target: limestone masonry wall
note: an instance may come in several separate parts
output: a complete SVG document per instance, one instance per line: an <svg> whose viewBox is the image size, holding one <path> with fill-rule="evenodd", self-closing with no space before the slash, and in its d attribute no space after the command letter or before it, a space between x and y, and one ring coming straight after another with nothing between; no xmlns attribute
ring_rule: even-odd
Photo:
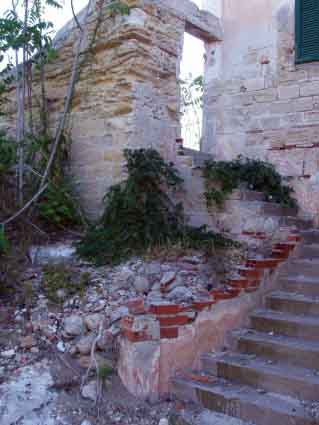
<svg viewBox="0 0 319 425"><path fill-rule="evenodd" d="M221 28L219 20L213 15L200 11L190 0L125 0L130 7L130 15L111 17L107 11L107 0L101 15L101 22L98 28L98 8L94 6L89 16L88 35L86 43L82 47L82 62L80 78L77 84L65 132L72 139L71 152L71 172L74 188L87 214L94 219L102 212L102 200L109 186L124 178L123 161L123 149L128 148L153 147L159 150L166 159L175 160L175 139L180 134L179 113L179 95L178 76L185 29L211 40L221 38ZM79 29L72 22L59 32L55 41L58 49L58 58L47 67L49 114L52 133L63 110L63 104L71 71L73 56L79 35ZM14 131L16 106L14 96L15 88L11 87L12 101L8 107L10 119L0 122L0 128ZM38 116L39 85L35 84L34 113Z"/></svg>
<svg viewBox="0 0 319 425"><path fill-rule="evenodd" d="M295 188L303 211L316 217L319 206L318 189L319 152L319 63L295 65L295 0L222 0L221 17L224 33L223 42L207 44L207 66L212 70L206 76L205 104L206 108L204 150L214 154L219 158L231 159L239 154L267 160L274 163L280 173L292 178L291 183Z"/></svg>
<svg viewBox="0 0 319 425"><path fill-rule="evenodd" d="M166 159L175 160L175 139L180 136L179 95L178 77L185 31L203 39L206 47L204 101L203 150L220 158L233 158L239 154L271 161L284 176L289 177L296 191L302 213L318 219L319 201L319 134L319 63L295 65L294 0L205 0L201 11L191 0L125 0L131 9L130 15L113 17L107 14L106 5L101 17L101 23L97 30L98 12L95 6L89 17L88 36L81 55L83 63L65 133L72 139L71 154L71 172L75 189L85 210L90 217L95 218L101 213L103 197L108 187L124 178L123 161L123 148L156 147ZM63 109L63 102L70 75L73 55L79 33L74 23L70 23L57 35L58 58L47 67L49 112L52 132ZM12 101L8 108L10 119L0 122L0 128L14 130L16 106L12 86ZM36 111L40 92L37 86L33 105Z"/></svg>

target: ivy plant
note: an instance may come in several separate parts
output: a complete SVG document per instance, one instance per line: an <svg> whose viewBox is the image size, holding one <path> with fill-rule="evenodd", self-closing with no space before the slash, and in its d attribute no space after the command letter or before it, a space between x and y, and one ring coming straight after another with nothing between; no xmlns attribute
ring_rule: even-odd
<svg viewBox="0 0 319 425"><path fill-rule="evenodd" d="M112 186L105 197L105 210L100 221L89 229L87 233L77 246L78 254L98 264L113 263L118 263L134 255L140 255L155 247L179 244L186 248L192 248L210 250L214 247L226 247L234 245L235 243L219 234L207 231L205 227L193 228L187 225L183 212L182 204L173 202L174 193L179 190L183 181L174 166L165 162L157 151L152 149L141 149L137 150L125 150L124 155L126 159L128 176L126 180L119 184Z"/></svg>
<svg viewBox="0 0 319 425"><path fill-rule="evenodd" d="M266 201L270 201L278 203L286 207L297 208L297 203L293 196L294 189L284 184L282 176L277 172L272 164L259 160L240 157L232 161L219 161L211 160L206 162L202 172L206 182L206 191L205 195L209 206L214 204L221 207L229 195L242 184L246 185L249 189L259 191L264 193Z"/></svg>

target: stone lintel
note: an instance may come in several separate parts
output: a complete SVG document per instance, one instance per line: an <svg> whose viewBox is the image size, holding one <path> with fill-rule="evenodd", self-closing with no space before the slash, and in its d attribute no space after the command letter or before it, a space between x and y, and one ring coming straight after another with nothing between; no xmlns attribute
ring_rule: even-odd
<svg viewBox="0 0 319 425"><path fill-rule="evenodd" d="M220 19L211 13L207 11L200 10L194 3L189 0L158 0L158 4L166 8L171 10L178 15L181 19L185 20L186 24L185 30L192 35L207 42L220 41L223 39L223 33Z"/></svg>

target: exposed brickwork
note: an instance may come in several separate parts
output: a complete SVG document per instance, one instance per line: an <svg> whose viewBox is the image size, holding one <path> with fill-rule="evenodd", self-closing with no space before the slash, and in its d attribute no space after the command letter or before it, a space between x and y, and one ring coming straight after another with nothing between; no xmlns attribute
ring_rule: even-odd
<svg viewBox="0 0 319 425"><path fill-rule="evenodd" d="M222 289L215 289L210 292L210 299L205 299L197 300L190 304L158 303L146 307L143 298L132 300L127 303L130 312L130 316L122 320L121 325L122 331L122 335L132 342L150 341L156 339L152 333L148 331L147 325L142 329L138 330L134 330L134 317L139 317L143 315L150 317L158 321L160 328L160 339L171 339L178 338L178 328L191 324L196 318L197 313L204 310L211 310L218 302L232 299L238 297L242 293L250 293L258 290L264 274L265 270L273 270L288 258L289 255L294 249L300 240L300 236L294 234L290 234L285 242L274 243L272 251L274 258L254 259L247 260L244 266L238 268L238 272L241 277L230 279L227 283L228 288Z"/></svg>
<svg viewBox="0 0 319 425"><path fill-rule="evenodd" d="M227 349L206 351L201 357L200 367L190 373L186 368L173 379L177 395L181 399L194 401L209 409L261 425L273 423L285 425L314 425L319 423L316 406L319 387L318 369L319 341L318 321L319 309L318 297L319 293L318 279L319 271L319 232L316 228L296 234L288 235L287 242L277 243L293 255L277 275L275 288L265 294L262 305L248 315L250 319L243 329L239 326L231 332ZM246 293L257 289L246 287Z"/></svg>

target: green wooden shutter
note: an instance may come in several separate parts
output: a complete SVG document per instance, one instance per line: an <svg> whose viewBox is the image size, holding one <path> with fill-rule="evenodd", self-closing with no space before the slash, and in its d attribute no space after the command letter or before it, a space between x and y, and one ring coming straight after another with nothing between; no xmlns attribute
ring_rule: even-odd
<svg viewBox="0 0 319 425"><path fill-rule="evenodd" d="M296 0L296 12L295 10L296 18L296 63L301 63L315 61L319 61L319 0Z"/></svg>

